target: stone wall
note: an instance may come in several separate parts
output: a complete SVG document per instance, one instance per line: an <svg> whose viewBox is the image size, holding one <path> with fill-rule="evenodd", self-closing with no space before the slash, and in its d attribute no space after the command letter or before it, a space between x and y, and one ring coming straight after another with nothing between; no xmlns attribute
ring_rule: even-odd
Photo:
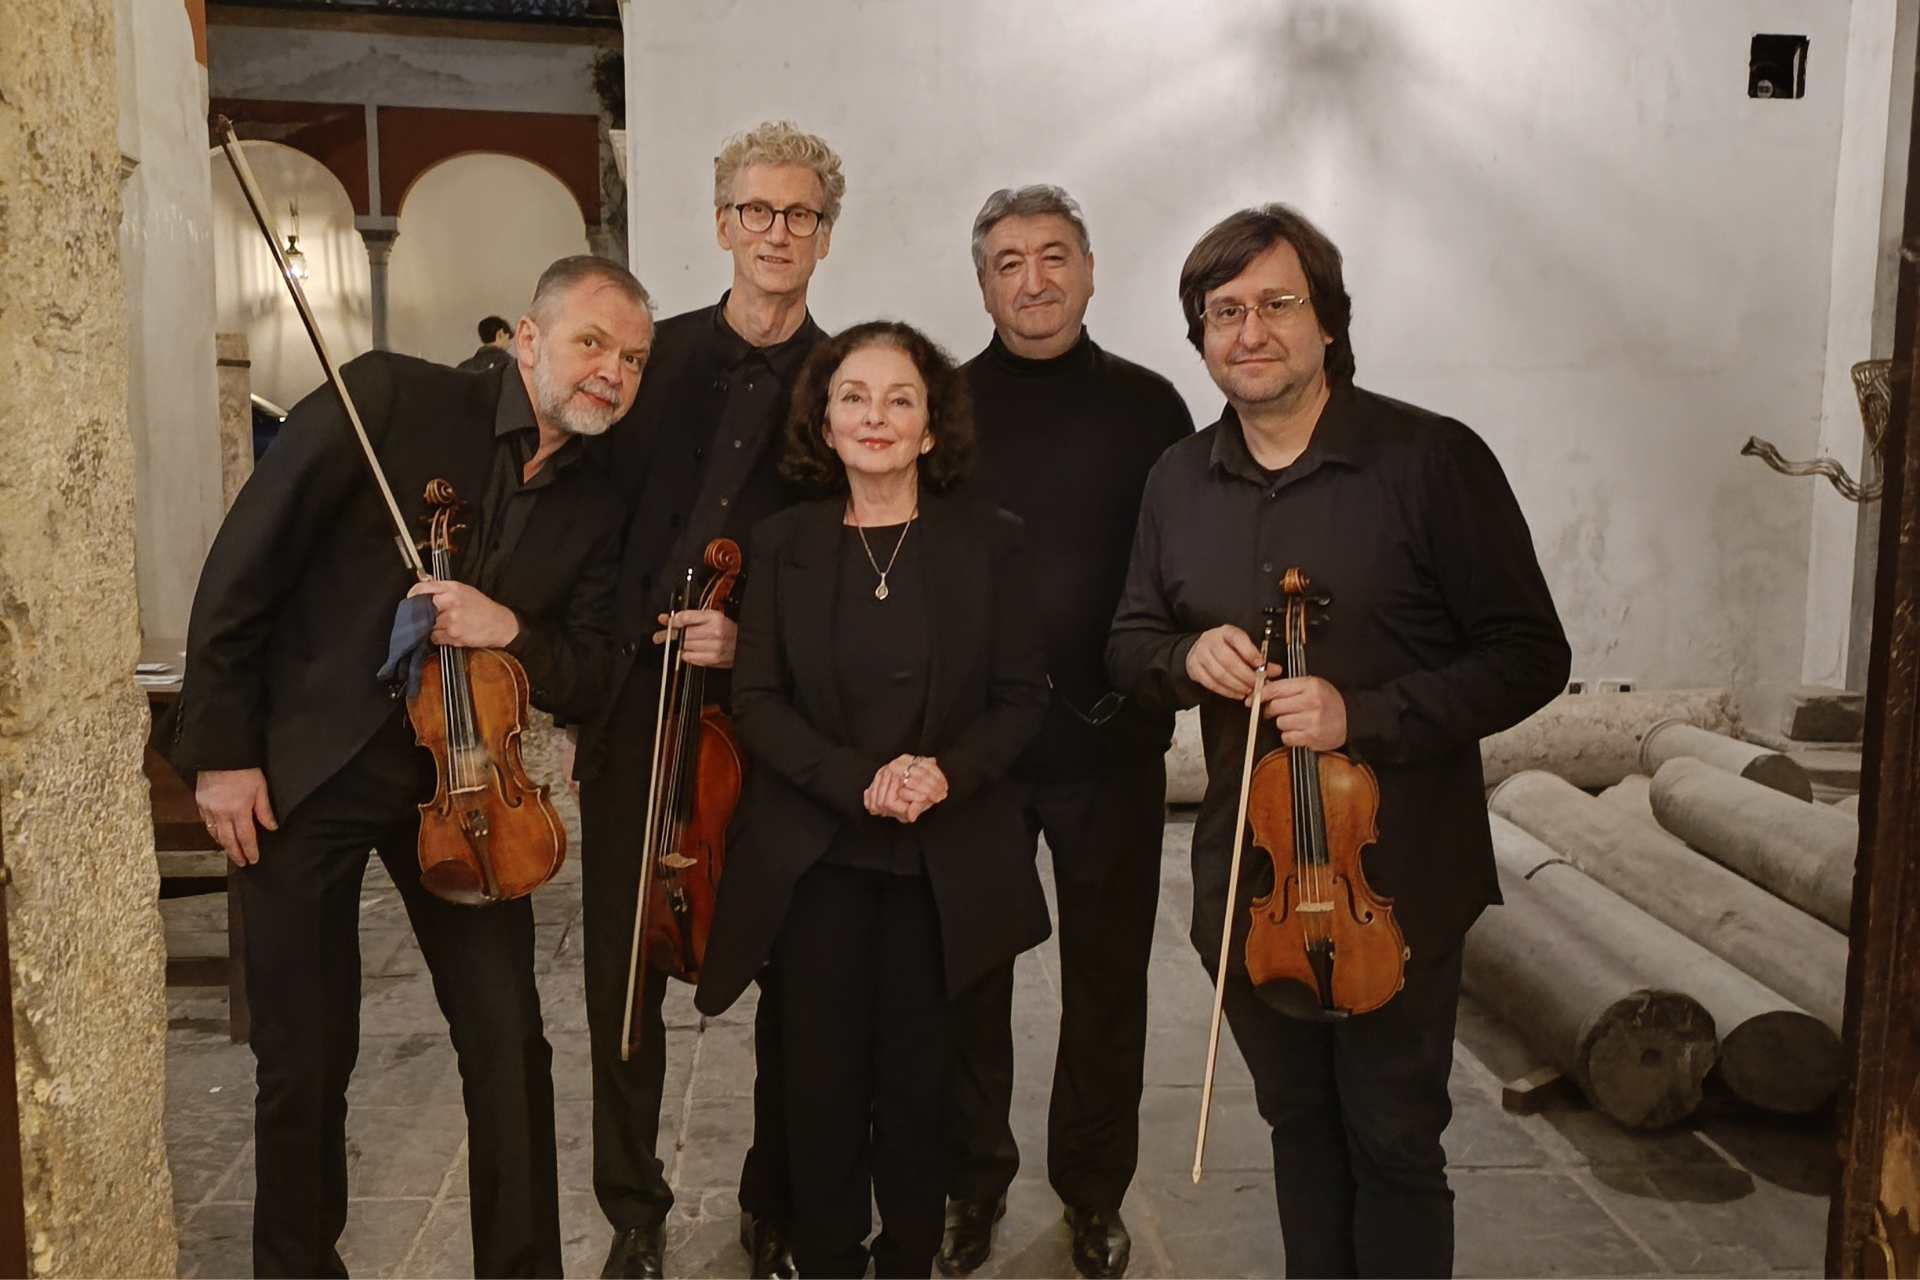
<svg viewBox="0 0 1920 1280"><path fill-rule="evenodd" d="M0 348L6 359L0 382L0 506L0 805L12 882L7 892L28 1241L37 1275L172 1275L177 1251L163 1141L164 956L141 751L148 715L131 679L140 634L134 562L134 462L127 415L127 324L117 243L120 156L114 133L114 14L111 0L16 0L0 7Z"/></svg>

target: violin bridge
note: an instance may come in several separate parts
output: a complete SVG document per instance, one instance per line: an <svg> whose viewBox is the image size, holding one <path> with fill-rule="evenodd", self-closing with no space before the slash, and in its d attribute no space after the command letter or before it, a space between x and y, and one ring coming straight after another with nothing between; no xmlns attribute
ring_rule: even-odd
<svg viewBox="0 0 1920 1280"><path fill-rule="evenodd" d="M1324 913L1333 911L1334 904L1330 902L1302 902L1297 904L1296 911L1303 913Z"/></svg>
<svg viewBox="0 0 1920 1280"><path fill-rule="evenodd" d="M697 865L697 861L675 852L668 852L660 856L659 861L660 865L672 870L683 870Z"/></svg>

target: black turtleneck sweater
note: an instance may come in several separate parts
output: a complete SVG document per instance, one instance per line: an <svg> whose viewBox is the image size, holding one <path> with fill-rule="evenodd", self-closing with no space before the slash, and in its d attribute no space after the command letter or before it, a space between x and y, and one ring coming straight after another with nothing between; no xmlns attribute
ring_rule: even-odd
<svg viewBox="0 0 1920 1280"><path fill-rule="evenodd" d="M1032 780L1086 777L1104 755L1164 752L1171 735L1171 717L1125 707L1098 730L1081 715L1111 708L1103 651L1123 585L1147 474L1164 450L1193 432L1192 417L1167 379L1099 348L1084 330L1076 346L1057 358L1036 361L1013 355L996 333L988 347L964 367L973 396L979 446L972 494L1018 515L1025 521L1055 697L1045 726L1013 771Z"/></svg>

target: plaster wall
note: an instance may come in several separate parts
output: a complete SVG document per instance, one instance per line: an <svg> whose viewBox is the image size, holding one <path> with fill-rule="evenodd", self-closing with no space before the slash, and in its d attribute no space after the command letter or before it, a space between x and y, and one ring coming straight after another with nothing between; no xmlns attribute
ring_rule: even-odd
<svg viewBox="0 0 1920 1280"><path fill-rule="evenodd" d="M28 1239L35 1274L65 1276L172 1275L177 1252L162 1128L165 1012L157 875L141 760L148 712L131 679L141 636L135 561L135 449L129 432L128 313L120 267L120 148L117 138L114 0L15 0L0 7L0 312L0 451L9 461L0 478L0 803L11 883L5 888Z"/></svg>
<svg viewBox="0 0 1920 1280"><path fill-rule="evenodd" d="M582 46L261 27L212 26L208 33L208 67L213 96L359 104L373 99L384 105L510 111L594 114L601 108L590 87L594 49Z"/></svg>
<svg viewBox="0 0 1920 1280"><path fill-rule="evenodd" d="M1818 451L1842 464L1851 476L1863 481L1872 474L1851 365L1893 354L1893 284L1897 274L1913 90L1916 27L1920 25L1920 0L1854 0L1850 7L1843 121L1837 167L1825 368ZM1863 676L1868 627L1856 614L1856 556L1873 557L1869 540L1877 526L1878 504L1864 512L1821 480L1811 481L1812 513L1802 678L1807 684L1844 687Z"/></svg>
<svg viewBox="0 0 1920 1280"><path fill-rule="evenodd" d="M394 244L390 272L391 349L452 365L470 356L478 345L477 322L492 313L514 322L525 311L540 273L557 258L589 252L579 205L557 178L525 160L503 155L475 154L457 158L430 169L412 186L400 211L400 233Z"/></svg>
<svg viewBox="0 0 1920 1280"><path fill-rule="evenodd" d="M223 513L214 345L213 222L208 172L205 71L195 57L189 16L183 4L117 0L119 147L128 174L122 186L121 257L129 307L128 398L136 465L136 541L142 626L149 636L183 638L201 565Z"/></svg>
<svg viewBox="0 0 1920 1280"><path fill-rule="evenodd" d="M815 292L815 314L830 329L882 313L920 323L964 358L989 335L966 248L972 215L994 187L1057 180L1080 197L1092 225L1099 288L1088 323L1103 345L1170 375L1204 423L1221 403L1185 339L1174 293L1180 262L1199 233L1237 206L1282 198L1316 218L1346 252L1361 385L1461 417L1489 440L1514 482L1573 640L1577 675L1630 677L1651 688L1730 684L1760 724L1768 698L1800 675L1811 493L1737 453L1748 434L1766 435L1791 454L1811 451L1821 418L1832 231L1849 13L1831 0L1705 5L1678 0L1453 0L1277 0L1257 7L1084 0L892 0L801 9L706 5L632 6L626 11L632 262L668 313L712 302L728 282L728 259L712 241L711 159L722 136L767 117L789 117L831 140L846 160L849 196ZM1797 101L1746 98L1748 41L1760 31L1809 35L1808 96Z"/></svg>

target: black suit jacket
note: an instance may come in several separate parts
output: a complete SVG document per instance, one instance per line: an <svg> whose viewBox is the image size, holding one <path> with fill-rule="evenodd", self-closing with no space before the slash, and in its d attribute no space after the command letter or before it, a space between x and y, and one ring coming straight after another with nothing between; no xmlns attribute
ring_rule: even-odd
<svg viewBox="0 0 1920 1280"><path fill-rule="evenodd" d="M396 606L412 585L376 486L334 391L325 386L300 401L236 500L210 550L193 603L182 695L159 731L159 745L185 778L202 769L264 768L277 814L283 817L354 756L395 709L395 692L375 677L384 662ZM578 459L537 492L531 515L491 594L518 614L522 631L508 648L527 669L533 704L562 717L580 719L596 707L609 667L621 510L602 478ZM496 418L505 377L519 377L516 366L473 374L379 351L351 361L342 371L409 527L426 531L425 486L445 477L464 501L480 504L494 463ZM455 561L455 577L471 581L471 538Z"/></svg>
<svg viewBox="0 0 1920 1280"><path fill-rule="evenodd" d="M950 995L1049 936L1050 922L1009 767L1039 729L1050 701L1020 522L1010 514L966 498L925 496L919 523L931 615L931 659L927 711L919 753L935 756L950 785L949 797L920 818L924 857L940 916L947 988ZM736 815L695 1003L713 1015L731 1006L765 962L781 927L795 883L824 853L842 822L863 815L862 794L884 761L849 746L830 648L843 497L793 507L762 522L754 531L734 675L733 703L736 732L752 763Z"/></svg>

